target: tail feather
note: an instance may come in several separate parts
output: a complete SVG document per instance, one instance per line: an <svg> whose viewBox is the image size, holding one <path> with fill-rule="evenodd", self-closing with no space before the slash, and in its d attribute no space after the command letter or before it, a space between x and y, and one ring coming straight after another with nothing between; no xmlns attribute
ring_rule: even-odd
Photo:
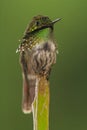
<svg viewBox="0 0 87 130"><path fill-rule="evenodd" d="M22 109L25 114L27 114L31 112L32 110L32 104L34 100L35 96L35 91L36 83L36 79L30 79L26 80L24 77L23 81L24 79L23 84L23 91L22 104Z"/></svg>

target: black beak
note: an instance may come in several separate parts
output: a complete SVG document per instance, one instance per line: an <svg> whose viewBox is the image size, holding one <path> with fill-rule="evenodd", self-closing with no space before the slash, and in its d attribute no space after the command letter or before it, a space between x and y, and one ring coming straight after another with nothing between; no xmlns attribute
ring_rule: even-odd
<svg viewBox="0 0 87 130"><path fill-rule="evenodd" d="M52 24L54 24L62 19L60 18L55 19L57 20L52 21Z"/></svg>

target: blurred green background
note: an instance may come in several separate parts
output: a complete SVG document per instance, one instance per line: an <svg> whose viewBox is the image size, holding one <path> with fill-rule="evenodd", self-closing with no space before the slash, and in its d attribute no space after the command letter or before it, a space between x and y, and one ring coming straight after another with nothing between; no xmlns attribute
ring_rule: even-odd
<svg viewBox="0 0 87 130"><path fill-rule="evenodd" d="M31 20L33 16L40 14L47 15L53 20L59 17L63 19L55 25L55 37L58 44L59 54L57 57L57 63L52 71L50 79L51 98L50 109L50 130L87 130L87 1L85 0L42 0L44 1L38 0L13 0L15 1L9 0L0 0L0 130L33 130L32 114L28 115L24 115L21 110L22 86L22 82L21 69L19 63L19 54L15 53L17 48L19 44L18 40L21 39L27 25Z"/></svg>

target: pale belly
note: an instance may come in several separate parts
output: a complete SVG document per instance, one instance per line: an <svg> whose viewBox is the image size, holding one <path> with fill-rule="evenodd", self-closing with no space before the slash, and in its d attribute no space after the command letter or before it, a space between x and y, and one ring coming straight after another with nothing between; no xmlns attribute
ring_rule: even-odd
<svg viewBox="0 0 87 130"><path fill-rule="evenodd" d="M49 74L51 70L52 65L56 63L56 48L54 43L50 41L47 42L42 44L42 46L40 45L36 46L33 50L32 53L32 57L31 61L32 67L35 73L41 75L41 76L45 75L48 79L49 75Z"/></svg>

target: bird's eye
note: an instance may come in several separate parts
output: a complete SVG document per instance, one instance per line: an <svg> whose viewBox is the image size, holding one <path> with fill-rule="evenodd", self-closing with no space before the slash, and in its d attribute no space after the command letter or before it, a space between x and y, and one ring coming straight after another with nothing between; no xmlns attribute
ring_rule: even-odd
<svg viewBox="0 0 87 130"><path fill-rule="evenodd" d="M38 21L36 21L36 26L39 26L40 22Z"/></svg>

